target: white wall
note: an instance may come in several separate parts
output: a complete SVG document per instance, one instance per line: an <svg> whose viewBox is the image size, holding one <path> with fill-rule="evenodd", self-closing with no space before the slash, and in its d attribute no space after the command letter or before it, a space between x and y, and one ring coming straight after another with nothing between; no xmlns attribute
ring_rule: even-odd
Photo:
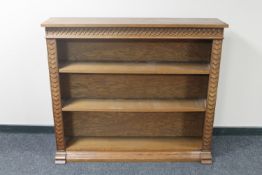
<svg viewBox="0 0 262 175"><path fill-rule="evenodd" d="M215 124L217 126L262 126L262 47L261 40L262 23L261 21L262 13L261 9L262 1L258 0L247 1L243 0L174 0L89 0L44 0L40 1L30 0L8 0L0 3L0 75L0 124L43 125L53 125L48 73L47 58L44 36L44 29L40 27L40 23L50 17L202 17L219 18L230 24L230 28L225 31L224 47L221 68Z"/></svg>

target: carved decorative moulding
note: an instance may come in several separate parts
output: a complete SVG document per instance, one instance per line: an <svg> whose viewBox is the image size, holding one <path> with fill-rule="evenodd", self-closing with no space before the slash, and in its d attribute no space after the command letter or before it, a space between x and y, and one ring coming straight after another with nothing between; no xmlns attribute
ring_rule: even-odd
<svg viewBox="0 0 262 175"><path fill-rule="evenodd" d="M160 38L173 39L171 38L192 39L223 39L223 29L219 28L150 28L142 27L144 28L138 27L131 28L123 27L91 27L87 28L81 27L77 28L69 27L56 27L52 28L46 28L46 38L103 38L156 38L154 39Z"/></svg>

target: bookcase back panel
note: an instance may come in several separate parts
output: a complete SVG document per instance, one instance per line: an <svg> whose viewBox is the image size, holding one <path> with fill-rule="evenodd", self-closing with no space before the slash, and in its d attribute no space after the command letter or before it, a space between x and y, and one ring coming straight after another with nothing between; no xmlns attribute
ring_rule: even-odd
<svg viewBox="0 0 262 175"><path fill-rule="evenodd" d="M62 98L66 99L71 98L131 98L135 99L146 98L165 98L169 99L176 98L206 98L207 93L208 75L123 75L101 74L62 74L60 82L61 82L61 86Z"/></svg>
<svg viewBox="0 0 262 175"><path fill-rule="evenodd" d="M99 39L80 40L74 39L76 40L58 40L58 53L60 61L145 61L156 62L161 61L190 62L209 62L211 51L211 40L151 40L121 40Z"/></svg>
<svg viewBox="0 0 262 175"><path fill-rule="evenodd" d="M203 125L204 113L198 112L200 113L130 113L108 112L63 112L64 117L64 121L65 135L68 136L202 136L202 131Z"/></svg>

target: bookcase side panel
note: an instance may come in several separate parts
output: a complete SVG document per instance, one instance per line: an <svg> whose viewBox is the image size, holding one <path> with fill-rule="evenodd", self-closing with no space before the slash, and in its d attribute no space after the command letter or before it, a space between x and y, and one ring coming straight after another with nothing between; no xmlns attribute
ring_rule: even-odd
<svg viewBox="0 0 262 175"><path fill-rule="evenodd" d="M206 109L205 119L204 123L203 138L202 151L209 151L211 150L212 138L213 127L214 117L215 108L216 104L217 90L219 75L219 71L221 55L222 47L222 39L218 39L220 40L213 40L210 67L210 73L209 78L208 91Z"/></svg>
<svg viewBox="0 0 262 175"><path fill-rule="evenodd" d="M62 112L61 107L62 109L60 90L59 77L58 66L57 59L58 61L57 54L57 43L55 39L47 39L46 42L47 42L48 56L49 71L51 88L52 99L53 113L55 129L56 141L56 146L58 151L65 151L65 145L64 134L63 121Z"/></svg>

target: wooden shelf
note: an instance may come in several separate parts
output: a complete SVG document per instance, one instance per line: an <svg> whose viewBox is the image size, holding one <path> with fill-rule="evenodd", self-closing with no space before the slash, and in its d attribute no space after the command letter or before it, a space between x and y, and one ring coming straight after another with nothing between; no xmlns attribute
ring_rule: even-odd
<svg viewBox="0 0 262 175"><path fill-rule="evenodd" d="M209 64L193 63L141 63L119 62L66 62L68 63L64 63L60 64L59 72L62 73L91 73L104 74L108 73L113 74L209 74Z"/></svg>
<svg viewBox="0 0 262 175"><path fill-rule="evenodd" d="M54 18L50 18L41 24L41 26L46 27L117 27L115 28L122 27L175 27L179 27L186 28L184 27L195 28L221 28L228 27L228 24L227 24L220 20L215 18L159 18L69 18L65 18L58 17Z"/></svg>
<svg viewBox="0 0 262 175"><path fill-rule="evenodd" d="M203 154L201 151L202 142L201 137L74 137L73 139L68 141L66 147L66 155L67 161L73 162L84 161L90 162L97 161L103 161L107 162L126 161L128 162L133 161L200 161L202 157L206 157L211 158L210 152Z"/></svg>
<svg viewBox="0 0 262 175"><path fill-rule="evenodd" d="M63 108L62 106L62 111L95 111L118 112L198 112L205 111L205 100L201 99L189 100L144 100L138 99L140 100L128 99L129 100L123 99L74 99L65 102Z"/></svg>
<svg viewBox="0 0 262 175"><path fill-rule="evenodd" d="M67 143L67 151L121 151L132 151L134 152L139 151L196 151L201 149L201 143L202 145L201 137L145 137L75 137Z"/></svg>

